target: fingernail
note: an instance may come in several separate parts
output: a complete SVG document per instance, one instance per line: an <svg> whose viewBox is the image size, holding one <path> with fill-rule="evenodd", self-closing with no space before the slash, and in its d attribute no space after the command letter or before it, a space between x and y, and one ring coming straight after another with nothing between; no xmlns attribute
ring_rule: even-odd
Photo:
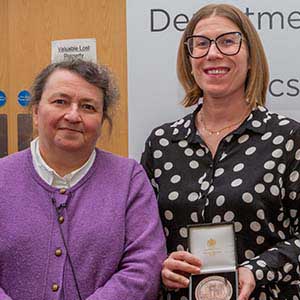
<svg viewBox="0 0 300 300"><path fill-rule="evenodd" d="M185 279L184 282L185 285L188 285L189 284L189 280L187 279Z"/></svg>

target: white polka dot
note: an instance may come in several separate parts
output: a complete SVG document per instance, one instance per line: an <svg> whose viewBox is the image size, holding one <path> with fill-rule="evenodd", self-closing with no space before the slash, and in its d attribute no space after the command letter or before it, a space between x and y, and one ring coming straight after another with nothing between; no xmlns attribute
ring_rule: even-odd
<svg viewBox="0 0 300 300"><path fill-rule="evenodd" d="M191 156L195 153L194 152L191 148L187 148L187 150L186 148L184 152L186 156Z"/></svg>
<svg viewBox="0 0 300 300"><path fill-rule="evenodd" d="M212 184L209 189L208 194L212 193L214 190L214 186Z"/></svg>
<svg viewBox="0 0 300 300"><path fill-rule="evenodd" d="M264 243L265 239L263 236L257 236L256 241L257 244L260 245Z"/></svg>
<svg viewBox="0 0 300 300"><path fill-rule="evenodd" d="M179 299L182 300L188 300L188 298L184 296L183 296Z"/></svg>
<svg viewBox="0 0 300 300"><path fill-rule="evenodd" d="M230 135L225 138L225 139L227 143L230 143L231 139L232 141L233 135L232 134Z"/></svg>
<svg viewBox="0 0 300 300"><path fill-rule="evenodd" d="M170 200L176 200L178 198L179 194L177 191L172 191L174 192L169 193L168 198Z"/></svg>
<svg viewBox="0 0 300 300"><path fill-rule="evenodd" d="M155 169L154 172L154 177L157 178L161 176L162 172L160 169Z"/></svg>
<svg viewBox="0 0 300 300"><path fill-rule="evenodd" d="M275 176L271 173L266 173L263 178L264 180L264 182L269 183L271 183L273 181L274 177Z"/></svg>
<svg viewBox="0 0 300 300"><path fill-rule="evenodd" d="M206 190L207 190L209 186L209 182L205 181L203 181L201 185L201 189L205 191Z"/></svg>
<svg viewBox="0 0 300 300"><path fill-rule="evenodd" d="M217 197L216 201L216 205L218 206L222 206L224 204L225 200L225 199L224 195L221 195Z"/></svg>
<svg viewBox="0 0 300 300"><path fill-rule="evenodd" d="M152 186L155 188L159 187L158 186L154 178L152 178L151 181Z"/></svg>
<svg viewBox="0 0 300 300"><path fill-rule="evenodd" d="M188 146L188 142L186 140L182 140L178 142L178 145L182 148L184 148Z"/></svg>
<svg viewBox="0 0 300 300"><path fill-rule="evenodd" d="M282 126L286 125L290 123L291 122L287 120L283 120L279 122L279 125Z"/></svg>
<svg viewBox="0 0 300 300"><path fill-rule="evenodd" d="M221 217L218 215L217 215L212 219L212 223L220 223L221 221Z"/></svg>
<svg viewBox="0 0 300 300"><path fill-rule="evenodd" d="M223 168L219 168L215 170L215 177L217 177L223 174L224 173L224 169Z"/></svg>
<svg viewBox="0 0 300 300"><path fill-rule="evenodd" d="M288 228L290 224L290 219L288 218L289 219L285 219L283 223L283 227L286 228Z"/></svg>
<svg viewBox="0 0 300 300"><path fill-rule="evenodd" d="M191 122L191 120L187 120L184 125L185 128L188 128L190 126Z"/></svg>
<svg viewBox="0 0 300 300"><path fill-rule="evenodd" d="M173 218L173 214L170 210L166 210L164 214L166 219L168 220L172 220Z"/></svg>
<svg viewBox="0 0 300 300"><path fill-rule="evenodd" d="M176 248L178 252L179 251L184 251L185 250L183 245L179 244L178 244Z"/></svg>
<svg viewBox="0 0 300 300"><path fill-rule="evenodd" d="M270 132L268 132L264 134L261 138L263 141L269 139L272 135L272 133Z"/></svg>
<svg viewBox="0 0 300 300"><path fill-rule="evenodd" d="M259 300L267 300L267 297L265 292L261 292L259 295Z"/></svg>
<svg viewBox="0 0 300 300"><path fill-rule="evenodd" d="M169 235L169 231L167 227L164 227L165 236L168 237Z"/></svg>
<svg viewBox="0 0 300 300"><path fill-rule="evenodd" d="M252 126L256 128L260 127L262 123L259 121L255 120L253 121L252 122Z"/></svg>
<svg viewBox="0 0 300 300"><path fill-rule="evenodd" d="M253 251L251 250L246 250L245 253L245 257L248 259L250 259L254 257L255 255Z"/></svg>
<svg viewBox="0 0 300 300"><path fill-rule="evenodd" d="M291 210L290 211L290 215L293 219L294 218L297 216L298 210L293 209Z"/></svg>
<svg viewBox="0 0 300 300"><path fill-rule="evenodd" d="M191 220L196 223L198 222L198 216L197 212L193 212L192 214L191 212Z"/></svg>
<svg viewBox="0 0 300 300"><path fill-rule="evenodd" d="M164 169L167 170L169 170L173 168L173 166L172 162L166 162L164 165Z"/></svg>
<svg viewBox="0 0 300 300"><path fill-rule="evenodd" d="M183 118L177 121L178 126L179 125L183 124L184 123L184 119Z"/></svg>
<svg viewBox="0 0 300 300"><path fill-rule="evenodd" d="M250 223L250 227L252 231L253 230L255 232L256 232L260 231L261 227L261 226L258 222L254 221Z"/></svg>
<svg viewBox="0 0 300 300"><path fill-rule="evenodd" d="M194 192L190 193L188 196L188 200L192 202L196 201L198 198L198 193Z"/></svg>
<svg viewBox="0 0 300 300"><path fill-rule="evenodd" d="M270 282L271 281L275 278L274 272L270 271L269 271L267 273L267 278Z"/></svg>
<svg viewBox="0 0 300 300"><path fill-rule="evenodd" d="M167 139L163 138L162 137L159 141L159 144L164 147L169 145L169 141Z"/></svg>
<svg viewBox="0 0 300 300"><path fill-rule="evenodd" d="M201 184L202 184L203 180L206 178L206 174L205 172L203 176L199 178L198 183Z"/></svg>
<svg viewBox="0 0 300 300"><path fill-rule="evenodd" d="M196 155L200 157L203 157L205 154L204 150L200 149L199 148L196 152Z"/></svg>
<svg viewBox="0 0 300 300"><path fill-rule="evenodd" d="M289 152L293 150L294 146L294 141L292 140L288 140L285 146L286 150Z"/></svg>
<svg viewBox="0 0 300 300"><path fill-rule="evenodd" d="M242 136L238 139L238 143L241 144L245 142L249 139L249 136L250 135L246 134Z"/></svg>
<svg viewBox="0 0 300 300"><path fill-rule="evenodd" d="M224 151L221 156L220 161L222 161L225 157L226 159L227 155Z"/></svg>
<svg viewBox="0 0 300 300"><path fill-rule="evenodd" d="M262 112L264 112L268 110L264 107L260 105L258 105L257 108Z"/></svg>
<svg viewBox="0 0 300 300"><path fill-rule="evenodd" d="M300 248L300 240L298 239L296 240L294 241L296 242L294 242L296 246Z"/></svg>
<svg viewBox="0 0 300 300"><path fill-rule="evenodd" d="M270 170L274 168L275 166L275 162L273 161L268 161L264 164L264 168L268 170Z"/></svg>
<svg viewBox="0 0 300 300"><path fill-rule="evenodd" d="M294 171L290 174L289 178L291 182L296 182L299 178L299 172L298 171Z"/></svg>
<svg viewBox="0 0 300 300"><path fill-rule="evenodd" d="M284 233L281 231L276 232L278 233L279 237L283 240L286 238Z"/></svg>
<svg viewBox="0 0 300 300"><path fill-rule="evenodd" d="M251 203L253 201L253 197L250 193L246 192L244 193L243 193L242 197L243 201L247 203Z"/></svg>
<svg viewBox="0 0 300 300"><path fill-rule="evenodd" d="M277 168L279 173L282 174L284 174L286 167L287 166L283 163L281 163L277 166L279 167Z"/></svg>
<svg viewBox="0 0 300 300"><path fill-rule="evenodd" d="M238 172L242 170L244 168L244 164L242 163L238 163L240 164L236 164L233 169L234 172Z"/></svg>
<svg viewBox="0 0 300 300"><path fill-rule="evenodd" d="M257 148L253 146L253 147L248 148L245 152L246 155L253 155L251 154L255 153L256 149Z"/></svg>
<svg viewBox="0 0 300 300"><path fill-rule="evenodd" d="M290 192L289 197L291 200L295 200L297 196L297 193L295 191L291 191L293 192Z"/></svg>
<svg viewBox="0 0 300 300"><path fill-rule="evenodd" d="M163 129L159 129L155 131L155 135L157 136L161 136L165 133Z"/></svg>
<svg viewBox="0 0 300 300"><path fill-rule="evenodd" d="M274 145L278 145L282 143L284 141L284 137L280 135L278 136L277 136L272 140L274 141L272 141Z"/></svg>
<svg viewBox="0 0 300 300"><path fill-rule="evenodd" d="M291 275L286 275L283 279L284 282L288 282L292 279Z"/></svg>
<svg viewBox="0 0 300 300"><path fill-rule="evenodd" d="M265 186L262 184L256 184L254 188L257 193L263 193L265 190Z"/></svg>
<svg viewBox="0 0 300 300"><path fill-rule="evenodd" d="M232 187L236 187L240 186L243 182L242 179L238 178L239 179L234 179L236 180L232 181L231 185Z"/></svg>
<svg viewBox="0 0 300 300"><path fill-rule="evenodd" d="M256 214L259 219L264 220L265 218L265 214L263 209L259 209Z"/></svg>
<svg viewBox="0 0 300 300"><path fill-rule="evenodd" d="M173 133L171 134L176 135L179 133L179 129L178 128L174 128Z"/></svg>
<svg viewBox="0 0 300 300"><path fill-rule="evenodd" d="M295 158L296 160L300 160L300 149L298 149L295 154Z"/></svg>
<svg viewBox="0 0 300 300"><path fill-rule="evenodd" d="M158 150L155 150L153 154L153 157L156 159L160 158L160 156L161 158L163 154L162 151Z"/></svg>
<svg viewBox="0 0 300 300"><path fill-rule="evenodd" d="M182 178L178 175L173 175L175 176L172 176L170 180L171 182L171 183L175 184L179 182L181 179Z"/></svg>
<svg viewBox="0 0 300 300"><path fill-rule="evenodd" d="M187 228L183 227L181 229L180 227L179 233L181 237L186 238L187 238Z"/></svg>
<svg viewBox="0 0 300 300"><path fill-rule="evenodd" d="M251 270L253 269L253 266L251 265L245 265L243 266Z"/></svg>
<svg viewBox="0 0 300 300"><path fill-rule="evenodd" d="M278 196L280 193L280 191L278 187L279 186L273 185L270 187L270 191L273 196Z"/></svg>
<svg viewBox="0 0 300 300"><path fill-rule="evenodd" d="M255 273L257 280L262 280L264 276L263 271L259 269L258 271L257 269Z"/></svg>
<svg viewBox="0 0 300 300"><path fill-rule="evenodd" d="M189 163L190 168L195 169L199 167L199 163L197 161L193 160Z"/></svg>
<svg viewBox="0 0 300 300"><path fill-rule="evenodd" d="M283 155L283 151L281 149L277 149L272 152L272 157L277 158L279 158Z"/></svg>
<svg viewBox="0 0 300 300"><path fill-rule="evenodd" d="M275 228L273 224L271 223L269 223L268 226L271 232L275 232Z"/></svg>
<svg viewBox="0 0 300 300"><path fill-rule="evenodd" d="M235 233L236 232L240 232L241 231L243 227L241 223L239 222L234 222Z"/></svg>
<svg viewBox="0 0 300 300"><path fill-rule="evenodd" d="M267 264L266 263L264 260L257 260L257 262L256 262L258 266L263 267L263 268L266 267Z"/></svg>
<svg viewBox="0 0 300 300"><path fill-rule="evenodd" d="M231 211L229 211L225 213L224 216L224 220L228 222L232 221L234 218L234 213Z"/></svg>
<svg viewBox="0 0 300 300"><path fill-rule="evenodd" d="M283 212L279 214L277 218L278 221L281 222L282 222L284 217L284 213Z"/></svg>

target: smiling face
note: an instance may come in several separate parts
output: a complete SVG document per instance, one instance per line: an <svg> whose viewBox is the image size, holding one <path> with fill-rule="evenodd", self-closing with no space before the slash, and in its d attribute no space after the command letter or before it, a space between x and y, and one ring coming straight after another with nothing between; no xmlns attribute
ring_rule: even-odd
<svg viewBox="0 0 300 300"><path fill-rule="evenodd" d="M62 69L58 69L50 75L45 86L40 102L33 107L33 117L34 123L38 130L41 154L46 158L49 151L55 153L56 149L68 153L78 153L84 157L88 157L93 150L100 134L103 117L103 94L97 87L89 83L84 79L75 73Z"/></svg>
<svg viewBox="0 0 300 300"><path fill-rule="evenodd" d="M230 56L226 56L219 51L214 43L211 44L208 54L201 58L190 58L193 75L197 84L203 91L204 99L215 98L244 98L245 84L249 67L248 62L248 50L244 40L243 40L240 50L236 55ZM199 21L195 27L193 35L201 35L210 39L214 39L223 34L229 32L239 32L240 30L234 23L225 17L217 16L210 16Z"/></svg>

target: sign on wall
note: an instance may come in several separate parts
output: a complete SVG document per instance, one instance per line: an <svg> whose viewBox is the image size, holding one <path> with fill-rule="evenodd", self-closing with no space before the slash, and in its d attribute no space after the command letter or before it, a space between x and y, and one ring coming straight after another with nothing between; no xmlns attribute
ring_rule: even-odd
<svg viewBox="0 0 300 300"><path fill-rule="evenodd" d="M128 98L129 120L129 155L138 160L143 150L145 140L153 128L165 122L170 122L186 114L190 111L182 107L180 103L184 94L183 90L178 82L176 74L176 60L179 41L188 21L197 10L212 1L176 0L171 1L155 0L142 1L138 0L127 0L127 34L128 68ZM300 9L298 1L292 0L279 1L263 0L233 0L226 3L238 6L250 19L261 37L267 56L270 68L270 81L267 98L267 108L300 121L300 60L298 55L300 47ZM217 0L213 3L225 3Z"/></svg>
<svg viewBox="0 0 300 300"><path fill-rule="evenodd" d="M78 39L56 40L51 42L51 62L58 62L79 59L83 60L90 61L97 63L96 43L96 39L92 38L86 39Z"/></svg>

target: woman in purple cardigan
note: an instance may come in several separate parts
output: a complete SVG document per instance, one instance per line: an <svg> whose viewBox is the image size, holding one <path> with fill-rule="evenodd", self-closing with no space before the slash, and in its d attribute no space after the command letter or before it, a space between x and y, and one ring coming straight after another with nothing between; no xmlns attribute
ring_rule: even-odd
<svg viewBox="0 0 300 300"><path fill-rule="evenodd" d="M32 141L30 149L0 159L0 300L74 300L78 299L95 300L117 300L121 299L156 300L159 285L161 264L165 257L165 242L158 214L157 204L152 189L142 168L133 160L122 158L95 148L96 142L100 134L103 120L108 119L108 109L117 96L116 88L107 69L88 62L75 61L51 64L39 74L33 85L31 104L34 124L38 132L38 137Z"/></svg>

